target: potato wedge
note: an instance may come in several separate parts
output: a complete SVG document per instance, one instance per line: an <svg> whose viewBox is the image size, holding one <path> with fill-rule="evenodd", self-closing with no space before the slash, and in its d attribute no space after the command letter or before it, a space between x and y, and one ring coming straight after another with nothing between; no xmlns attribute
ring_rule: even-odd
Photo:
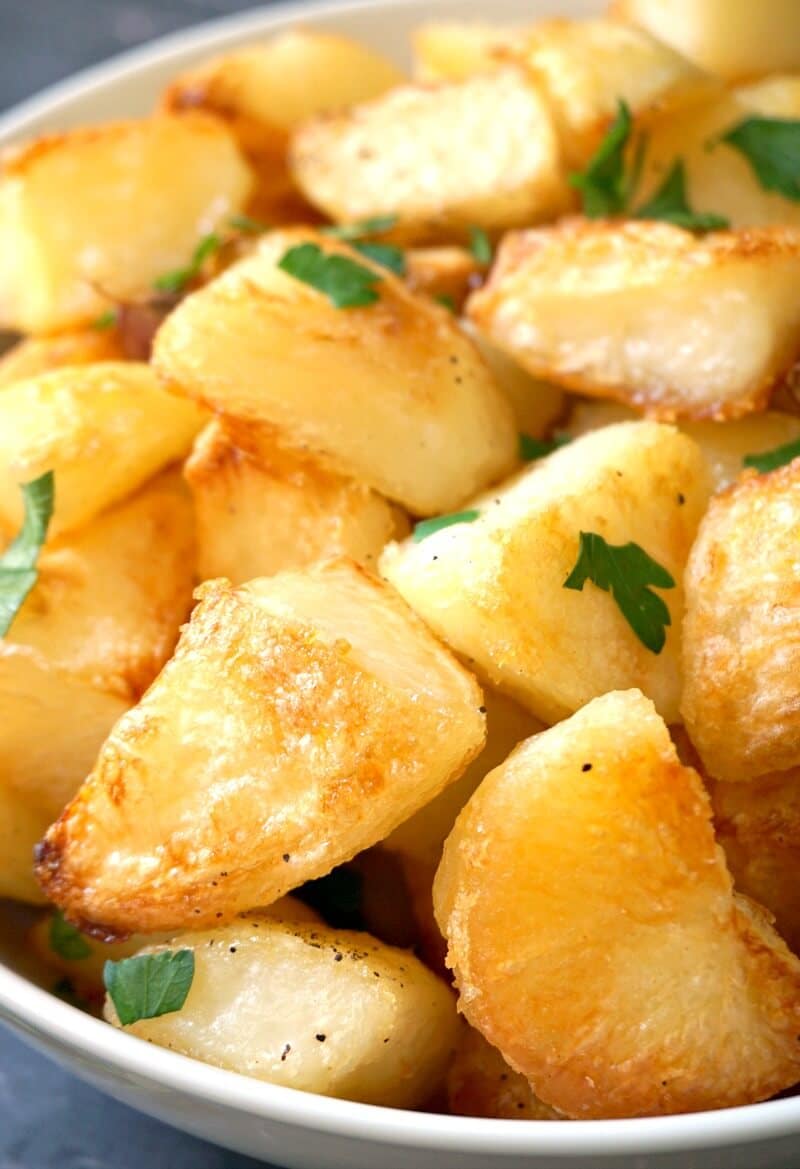
<svg viewBox="0 0 800 1169"><path fill-rule="evenodd" d="M340 474L359 480L418 515L456 508L470 494L515 466L517 438L510 408L473 344L464 336L452 314L425 297L413 295L401 280L330 237L300 229L269 233L253 255L186 300L169 317L157 335L152 361L167 385L241 421L275 426L284 445L307 450ZM346 257L380 273L379 301L364 307L337 308L322 292L279 269L278 263L290 248L312 243L328 255Z"/></svg>
<svg viewBox="0 0 800 1169"><path fill-rule="evenodd" d="M462 317L461 326L476 345L489 368L511 404L519 432L530 437L543 438L547 436L556 422L565 416L568 408L566 395L560 388L534 377L513 358L492 343L478 331L469 319Z"/></svg>
<svg viewBox="0 0 800 1169"><path fill-rule="evenodd" d="M768 117L787 118L798 118L800 114L800 73L771 75L761 80L737 87L734 91L734 96L746 107Z"/></svg>
<svg viewBox="0 0 800 1169"><path fill-rule="evenodd" d="M117 331L113 329L88 328L49 336L24 338L15 344L0 357L0 389L17 382L46 373L61 367L125 360L125 355Z"/></svg>
<svg viewBox="0 0 800 1169"><path fill-rule="evenodd" d="M800 458L792 463L766 475L752 473L713 501L703 521L686 570L686 616L684 624L683 664L685 679L681 709L689 734L710 776L729 782L753 780L770 772L800 767L800 706L797 679L800 668L800 560L797 553L800 528Z"/></svg>
<svg viewBox="0 0 800 1169"><path fill-rule="evenodd" d="M641 421L610 427L581 438L530 465L527 471L471 502L480 515L476 521L447 527L422 540L387 545L380 562L381 572L440 636L493 686L512 696L546 724L566 717L592 698L617 687L637 685L647 693L670 722L676 720L680 695L679 645L683 598L679 581L710 492L709 474L697 445L671 427ZM640 642L610 594L588 584L581 593L563 587L578 558L580 531L594 531L615 546L634 541L671 574L678 586L664 595L672 620L664 649L657 655Z"/></svg>
<svg viewBox="0 0 800 1169"><path fill-rule="evenodd" d="M312 120L293 134L289 160L295 180L310 202L331 218L342 223L382 214L397 214L399 222L395 230L404 239L421 241L463 237L472 223L492 232L546 220L574 204L574 196L566 182L557 139L548 107L523 70L511 67L450 83L400 86L384 96L342 114Z"/></svg>
<svg viewBox="0 0 800 1169"><path fill-rule="evenodd" d="M523 31L517 26L477 22L435 21L418 25L412 35L413 61L413 76L419 82L461 81L473 75L499 67L498 51L513 49Z"/></svg>
<svg viewBox="0 0 800 1169"><path fill-rule="evenodd" d="M454 997L449 988L410 953L384 945L367 934L252 917L201 933L184 934L175 944L147 947L144 954L189 947L194 955L194 976L188 996L181 1010L127 1026L128 1033L211 1064L275 1084L334 1097L396 1107L418 1107L425 1104L442 1083L459 1032ZM108 1000L105 1014L110 1023L120 1026L113 1004Z"/></svg>
<svg viewBox="0 0 800 1169"><path fill-rule="evenodd" d="M458 1047L447 1074L447 1098L450 1111L455 1115L507 1119L532 1120L558 1120L565 1118L538 1099L526 1079L508 1065L499 1051L488 1043L478 1031L465 1024L461 1033Z"/></svg>
<svg viewBox="0 0 800 1169"><path fill-rule="evenodd" d="M165 466L187 454L205 418L197 407L163 391L148 365L130 362L104 362L90 365L64 367L15 384L0 393L0 535L18 531L23 517L23 500L19 485L51 470L55 473L56 499L49 535L55 537L83 526L110 505L125 497Z"/></svg>
<svg viewBox="0 0 800 1169"><path fill-rule="evenodd" d="M34 333L69 328L91 320L110 305L109 297L130 301L148 293L156 277L185 265L199 240L244 206L251 188L251 175L224 123L200 112L178 116L162 115L148 119L81 129L37 140L5 157L0 174L0 250L5 258L0 283L0 327Z"/></svg>
<svg viewBox="0 0 800 1169"><path fill-rule="evenodd" d="M310 456L284 449L261 434L259 457L254 457L239 449L219 421L212 421L199 437L184 472L194 498L198 536L198 570L202 580L224 575L235 584L288 569L300 568L331 556L343 554L368 567L374 567L382 549L389 540L408 531L408 521L400 511L368 487L324 469Z"/></svg>
<svg viewBox="0 0 800 1169"><path fill-rule="evenodd" d="M477 790L448 839L434 889L436 915L445 934L465 1016L531 1084L541 1100L574 1118L654 1115L719 1108L762 1100L800 1080L800 966L754 903L734 897L730 876L713 834L710 803L698 774L679 762L665 726L641 692L628 690L599 697L569 720L521 745Z"/></svg>
<svg viewBox="0 0 800 1169"><path fill-rule="evenodd" d="M712 234L701 239L666 223L571 220L552 228L510 234L503 242L488 284L469 299L468 314L481 332L538 377L588 395L620 400L664 421L683 417L729 419L764 408L773 389L787 377L800 353L800 306L793 292L800 270L800 229L779 227Z"/></svg>
<svg viewBox="0 0 800 1169"><path fill-rule="evenodd" d="M461 309L469 293L483 282L485 268L479 264L470 251L459 245L408 248L405 253L406 281L412 291L425 293L457 312Z"/></svg>
<svg viewBox="0 0 800 1169"><path fill-rule="evenodd" d="M38 872L45 889L76 923L84 921L118 933L210 925L255 906L268 904L305 881L322 875L378 841L460 775L482 746L485 734L480 688L389 588L346 559L254 581L235 590L226 581L207 582L174 656L136 708L118 723L102 749L94 772L41 846Z"/></svg>

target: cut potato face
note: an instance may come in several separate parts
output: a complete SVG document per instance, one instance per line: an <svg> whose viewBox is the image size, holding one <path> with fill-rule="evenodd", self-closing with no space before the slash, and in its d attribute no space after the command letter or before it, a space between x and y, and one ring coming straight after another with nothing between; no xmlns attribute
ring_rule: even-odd
<svg viewBox="0 0 800 1169"><path fill-rule="evenodd" d="M688 554L711 490L704 458L695 443L672 428L652 422L620 424L583 437L530 465L529 469L471 504L480 514L477 520L444 528L422 540L389 545L381 557L380 570L438 634L495 687L509 694L547 724L565 717L594 697L620 686L638 686L651 696L667 720L676 720L680 695L679 649L683 598L680 582ZM636 636L610 594L588 583L580 593L563 587L578 559L580 531L596 532L612 545L636 543L669 572L677 585L664 595L672 620L662 652L652 653Z"/></svg>
<svg viewBox="0 0 800 1169"><path fill-rule="evenodd" d="M403 281L337 241L307 230L269 233L253 255L186 300L169 317L156 337L153 361L168 386L240 421L276 427L282 444L307 451L340 474L361 481L416 514L428 515L458 507L468 495L513 469L517 455L517 436L510 408L472 342L464 336L452 314L428 298L412 294ZM289 248L312 243L328 256L346 257L379 274L378 301L365 307L337 308L326 295L277 267Z"/></svg>
<svg viewBox="0 0 800 1169"><path fill-rule="evenodd" d="M450 1111L455 1115L504 1119L535 1120L558 1120L565 1118L538 1099L525 1078L508 1065L499 1051L488 1043L478 1031L468 1025L463 1027L457 1049L447 1074L447 1100Z"/></svg>
<svg viewBox="0 0 800 1169"><path fill-rule="evenodd" d="M800 459L766 475L751 474L712 502L689 559L685 579L687 604L683 648L685 683L681 708L686 726L708 772L716 779L728 781L753 780L763 775L800 766L800 708L797 680L800 669L800 560L797 553L800 534Z"/></svg>
<svg viewBox="0 0 800 1169"><path fill-rule="evenodd" d="M664 420L684 417L730 419L764 408L772 390L786 378L798 357L800 307L793 292L800 270L800 230L780 227L738 232L719 232L700 239L670 224L649 222L610 223L573 220L552 228L510 234L503 242L488 285L471 297L467 311L479 330L537 376L584 394L619 400Z"/></svg>
<svg viewBox="0 0 800 1169"><path fill-rule="evenodd" d="M207 583L174 655L137 707L114 727L85 786L49 833L40 851L39 876L50 896L71 918L119 933L209 925L271 901L376 843L459 776L482 747L485 734L481 692L476 684L388 587L345 560L251 582L237 589L221 581Z"/></svg>
<svg viewBox="0 0 800 1169"><path fill-rule="evenodd" d="M201 433L184 470L196 507L198 538L198 569L201 580L224 576L236 584L287 569L300 568L334 555L347 555L368 567L375 567L382 548L391 539L408 531L408 523L402 512L366 486L326 470L308 455L283 449L263 433L259 437L259 455L255 458L237 447L220 422L214 421Z"/></svg>
<svg viewBox="0 0 800 1169"><path fill-rule="evenodd" d="M179 116L161 115L148 119L81 129L36 141L5 157L0 175L0 247L5 258L0 286L0 326L34 333L67 328L87 322L108 308L112 299L131 300L148 294L158 276L186 265L199 240L243 208L251 188L251 175L224 123L201 112Z"/></svg>
<svg viewBox="0 0 800 1169"><path fill-rule="evenodd" d="M737 87L734 92L735 97L745 106L767 117L788 118L797 118L800 114L800 72L767 77L755 82ZM797 64L800 69L800 53Z"/></svg>
<svg viewBox="0 0 800 1169"><path fill-rule="evenodd" d="M475 74L498 68L500 51L513 49L523 31L515 26L474 22L436 21L417 26L412 39L415 78L421 82L461 81Z"/></svg>
<svg viewBox="0 0 800 1169"><path fill-rule="evenodd" d="M449 957L459 989L461 1010L547 1103L574 1118L652 1115L718 1108L767 1098L800 1079L800 966L755 904L735 898L722 854L714 840L709 801L697 772L680 765L666 727L640 692L607 693L564 723L525 743L476 791L448 840L434 890L436 915L449 943Z"/></svg>
<svg viewBox="0 0 800 1169"><path fill-rule="evenodd" d="M188 996L181 1010L127 1026L129 1033L197 1059L271 1083L328 1096L394 1107L420 1107L440 1088L457 1040L459 1025L452 991L409 952L386 946L365 933L274 920L254 915L222 927L184 935L175 943L147 948L144 953L188 948L194 953L194 975ZM107 1002L106 1018L120 1026L112 1003Z"/></svg>
<svg viewBox="0 0 800 1169"><path fill-rule="evenodd" d="M471 224L492 232L546 220L575 203L563 171L559 145L548 107L522 69L508 67L453 83L397 87L385 96L341 114L312 120L293 135L290 158L294 178L312 204L336 221L347 222L387 213L398 215L397 234L415 240L463 237Z"/></svg>
<svg viewBox="0 0 800 1169"><path fill-rule="evenodd" d="M163 391L147 364L113 362L66 367L17 383L0 393L0 532L13 533L22 525L23 501L20 485L52 470L55 478L55 509L48 533L52 538L83 526L107 507L134 491L153 474L187 454L205 418L198 408Z"/></svg>
<svg viewBox="0 0 800 1169"><path fill-rule="evenodd" d="M60 367L126 360L117 330L110 328L88 328L51 336L26 338L16 343L0 357L0 390L7 386L51 371Z"/></svg>

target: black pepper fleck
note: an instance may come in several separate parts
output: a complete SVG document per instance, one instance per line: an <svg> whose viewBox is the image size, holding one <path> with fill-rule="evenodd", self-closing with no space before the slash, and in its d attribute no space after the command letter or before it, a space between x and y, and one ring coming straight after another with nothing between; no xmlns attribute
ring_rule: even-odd
<svg viewBox="0 0 800 1169"><path fill-rule="evenodd" d="M592 764L588 762L582 765L582 772L587 772L591 770L592 770Z"/></svg>
<svg viewBox="0 0 800 1169"><path fill-rule="evenodd" d="M318 1042L325 1042L327 1036L323 1033L317 1033L315 1037Z"/></svg>
<svg viewBox="0 0 800 1169"><path fill-rule="evenodd" d="M230 946L229 948L229 952L233 954L236 953L237 947L235 946Z"/></svg>
<svg viewBox="0 0 800 1169"><path fill-rule="evenodd" d="M290 854L288 853L284 853L282 857L283 861L285 862L289 862L290 860Z"/></svg>
<svg viewBox="0 0 800 1169"><path fill-rule="evenodd" d="M487 709L485 705L481 705L478 709L479 709L479 713L485 714L487 711Z"/></svg>
<svg viewBox="0 0 800 1169"><path fill-rule="evenodd" d="M679 505L684 505L686 501L683 493L678 493L677 500Z"/></svg>
<svg viewBox="0 0 800 1169"><path fill-rule="evenodd" d="M291 1050L291 1045L287 1043L284 1048L281 1055L281 1062L285 1062L287 1056Z"/></svg>

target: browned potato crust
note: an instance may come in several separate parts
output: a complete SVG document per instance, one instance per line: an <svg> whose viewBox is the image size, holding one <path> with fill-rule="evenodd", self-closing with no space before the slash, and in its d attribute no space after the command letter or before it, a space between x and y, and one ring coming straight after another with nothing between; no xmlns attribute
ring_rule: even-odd
<svg viewBox="0 0 800 1169"><path fill-rule="evenodd" d="M118 933L210 925L254 906L268 904L305 881L322 875L382 838L458 776L482 747L485 734L481 690L389 588L346 559L251 582L235 590L225 581L207 582L174 656L140 702L113 730L88 781L44 840L37 872L47 892L74 919Z"/></svg>
<svg viewBox="0 0 800 1169"><path fill-rule="evenodd" d="M0 357L0 388L62 367L126 359L116 329L87 328L87 329L41 337L28 337L17 342Z"/></svg>
<svg viewBox="0 0 800 1169"><path fill-rule="evenodd" d="M509 234L502 244L488 284L469 299L468 313L480 330L535 375L584 394L620 400L665 421L681 417L728 419L764 408L773 389L791 372L800 351L800 303L794 293L800 271L800 228L778 227L716 233L700 238L667 223L570 220L551 228Z"/></svg>
<svg viewBox="0 0 800 1169"><path fill-rule="evenodd" d="M657 1115L726 1107L764 1099L800 1080L800 966L754 903L735 897L722 853L714 840L709 799L696 772L680 764L663 723L640 691L626 691L599 697L567 721L522 744L476 791L448 839L434 889L436 915L446 935L463 1013L530 1083L541 1100L575 1118Z"/></svg>
<svg viewBox="0 0 800 1169"><path fill-rule="evenodd" d="M564 1119L561 1115L538 1099L527 1080L508 1065L499 1051L488 1043L478 1031L466 1024L462 1030L458 1047L448 1072L447 1081L447 1098L450 1111L455 1115L506 1119L533 1120L555 1120Z"/></svg>

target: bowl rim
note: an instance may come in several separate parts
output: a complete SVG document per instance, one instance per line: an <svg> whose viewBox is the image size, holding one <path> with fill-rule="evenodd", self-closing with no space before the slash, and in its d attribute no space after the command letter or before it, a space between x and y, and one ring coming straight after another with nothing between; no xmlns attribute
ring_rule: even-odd
<svg viewBox="0 0 800 1169"><path fill-rule="evenodd" d="M66 1050L113 1068L120 1076L135 1077L166 1090L201 1097L224 1108L273 1122L309 1128L331 1135L426 1150L479 1153L498 1157L540 1154L562 1157L615 1155L620 1157L746 1145L800 1134L800 1096L725 1109L671 1116L612 1120L581 1120L561 1123L462 1117L394 1109L336 1099L268 1083L192 1059L122 1032L59 999L0 962L0 1017L46 1048L52 1039ZM121 53L66 77L0 114L0 147L25 137L41 118L58 112L58 108L154 66L180 66L188 55L221 49L245 38L276 30L302 14L303 23L321 16L333 18L376 9L403 7L430 14L429 0L285 0L281 2L195 24ZM464 0L436 0L437 9L464 9Z"/></svg>

